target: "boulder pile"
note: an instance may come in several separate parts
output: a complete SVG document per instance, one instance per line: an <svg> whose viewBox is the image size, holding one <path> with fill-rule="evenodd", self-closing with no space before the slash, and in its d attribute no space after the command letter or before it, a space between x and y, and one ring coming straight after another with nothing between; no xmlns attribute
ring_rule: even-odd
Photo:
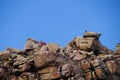
<svg viewBox="0 0 120 80"><path fill-rule="evenodd" d="M60 47L58 44L52 43L48 43L48 44L42 41L37 41L31 38L27 39L26 43L24 47L24 50L20 50L12 48L8 48L4 51L1 51L0 54L0 80L120 80L120 43L117 44L115 52L102 45L99 40L99 38L101 34L93 32L85 32L83 36L81 37L76 37L67 44L65 48Z"/></svg>

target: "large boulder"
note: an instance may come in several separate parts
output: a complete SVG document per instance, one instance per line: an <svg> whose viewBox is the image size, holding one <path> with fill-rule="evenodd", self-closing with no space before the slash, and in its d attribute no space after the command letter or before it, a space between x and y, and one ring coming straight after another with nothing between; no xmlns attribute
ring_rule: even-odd
<svg viewBox="0 0 120 80"><path fill-rule="evenodd" d="M45 67L49 65L50 66L54 65L55 63L56 58L56 54L52 52L48 52L47 50L47 52L36 54L33 59L34 59L34 63L36 67Z"/></svg>
<svg viewBox="0 0 120 80"><path fill-rule="evenodd" d="M4 61L9 59L8 58L10 57L10 52L6 50L7 51L1 51L0 54L0 61Z"/></svg>
<svg viewBox="0 0 120 80"><path fill-rule="evenodd" d="M88 32L86 31L83 36L84 37L95 37L96 39L100 39L99 38L101 34L100 33L92 32Z"/></svg>
<svg viewBox="0 0 120 80"><path fill-rule="evenodd" d="M77 36L79 37L75 37L69 44L68 42L67 48L71 48L75 50L80 50L87 51L91 52L89 51L98 51L100 46L99 47L100 42L96 39L93 37L88 37L84 38Z"/></svg>
<svg viewBox="0 0 120 80"><path fill-rule="evenodd" d="M51 79L49 80L57 79L61 77L59 72L56 66L52 66L54 67L47 67L43 69L38 71L38 75L39 73L41 75L41 79L43 80L47 80Z"/></svg>

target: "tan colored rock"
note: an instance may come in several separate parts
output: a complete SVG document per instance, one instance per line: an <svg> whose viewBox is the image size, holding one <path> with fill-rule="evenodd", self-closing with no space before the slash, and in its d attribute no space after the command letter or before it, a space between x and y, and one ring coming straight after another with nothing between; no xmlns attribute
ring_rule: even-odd
<svg viewBox="0 0 120 80"><path fill-rule="evenodd" d="M81 60L85 58L86 58L86 54L80 54L79 51L74 51L74 52L69 54L70 58L72 58L74 60Z"/></svg>
<svg viewBox="0 0 120 80"><path fill-rule="evenodd" d="M0 52L0 80L120 80L120 58L119 49L120 45L118 44L116 47L116 54L114 54L114 52L101 44L99 40L100 35L99 33L89 32L84 32L86 33L82 36L84 37L76 37L70 42L69 42L65 48L62 48L58 45L54 43L51 43L47 44L44 42L37 41L33 39L29 38L26 43L25 45L25 49L23 50L18 50L13 48L9 48L6 50L2 52Z"/></svg>
<svg viewBox="0 0 120 80"><path fill-rule="evenodd" d="M91 80L91 72L87 72L85 76L85 80Z"/></svg>
<svg viewBox="0 0 120 80"><path fill-rule="evenodd" d="M55 72L52 73L42 74L41 77L42 80L50 80L59 79L60 78L60 74Z"/></svg>
<svg viewBox="0 0 120 80"><path fill-rule="evenodd" d="M116 53L120 53L120 44L119 42L116 46Z"/></svg>
<svg viewBox="0 0 120 80"><path fill-rule="evenodd" d="M95 69L96 75L97 77L101 79L101 78L105 78L101 75L104 75L102 69L99 67Z"/></svg>
<svg viewBox="0 0 120 80"><path fill-rule="evenodd" d="M11 61L8 60L4 60L6 61L2 61L1 63L3 66L7 66L7 64Z"/></svg>
<svg viewBox="0 0 120 80"><path fill-rule="evenodd" d="M98 39L99 39L99 38L101 34L100 33L92 32L85 32L83 36L86 37L94 37Z"/></svg>
<svg viewBox="0 0 120 80"><path fill-rule="evenodd" d="M69 43L68 44L67 46L69 46L65 48L71 48L75 50L81 50L90 52L91 51L99 51L100 43L96 38L92 37L84 37L86 38L81 37L77 36L79 37L76 37Z"/></svg>
<svg viewBox="0 0 120 80"><path fill-rule="evenodd" d="M69 77L70 76L72 72L72 68L71 64L69 64L67 63L63 65L61 69L61 75L67 77Z"/></svg>
<svg viewBox="0 0 120 80"><path fill-rule="evenodd" d="M44 80L48 80L51 79L49 80L56 79L57 79L61 77L59 72L58 71L57 67L53 66L55 67L48 67L38 71L39 74L41 74L41 79Z"/></svg>
<svg viewBox="0 0 120 80"><path fill-rule="evenodd" d="M24 80L22 77L18 76L17 80Z"/></svg>
<svg viewBox="0 0 120 80"><path fill-rule="evenodd" d="M26 63L19 65L19 67L18 67L20 72L25 71L29 69L29 65Z"/></svg>
<svg viewBox="0 0 120 80"><path fill-rule="evenodd" d="M35 74L31 74L28 76L28 80L36 80Z"/></svg>
<svg viewBox="0 0 120 80"><path fill-rule="evenodd" d="M53 65L56 63L54 63L56 59L56 54L52 52L46 52L44 53L43 53L35 55L33 59L34 59L35 66L38 67L42 67L48 65L46 66L50 65L48 66Z"/></svg>
<svg viewBox="0 0 120 80"><path fill-rule="evenodd" d="M26 43L25 44L24 48L25 50L29 49L33 49L34 47L34 43L35 45L34 39L30 38L28 38Z"/></svg>
<svg viewBox="0 0 120 80"><path fill-rule="evenodd" d="M39 74L44 74L52 72L55 70L57 71L57 67L55 66L51 67L47 67L38 71Z"/></svg>
<svg viewBox="0 0 120 80"><path fill-rule="evenodd" d="M20 50L13 48L9 47L8 49L7 47L7 51L8 51L12 54L17 54L15 53L20 54L24 54L26 52L24 50Z"/></svg>
<svg viewBox="0 0 120 80"><path fill-rule="evenodd" d="M60 46L54 43L49 43L48 45L47 43L48 50L51 52L56 52L56 49L57 51L60 47Z"/></svg>
<svg viewBox="0 0 120 80"><path fill-rule="evenodd" d="M77 46L79 46L81 50L88 51L89 51L93 50L94 46L93 43L94 45L95 39L93 38L80 38L79 42Z"/></svg>
<svg viewBox="0 0 120 80"><path fill-rule="evenodd" d="M89 69L90 67L90 62L87 60L82 60L81 63L81 67L83 71L84 69L84 71Z"/></svg>
<svg viewBox="0 0 120 80"><path fill-rule="evenodd" d="M56 52L60 47L60 46L54 43L51 43L44 45L38 50L39 51L34 54L36 54L43 53L47 51L53 52L56 53ZM35 49L37 49L36 47Z"/></svg>
<svg viewBox="0 0 120 80"><path fill-rule="evenodd" d="M110 60L106 62L106 65L110 72L113 73L116 71L116 65L114 61L112 60Z"/></svg>
<svg viewBox="0 0 120 80"><path fill-rule="evenodd" d="M0 52L0 61L8 60L8 59L10 56L10 52L8 51L4 51Z"/></svg>
<svg viewBox="0 0 120 80"><path fill-rule="evenodd" d="M94 59L96 60L92 60L90 61L93 66L95 67L99 65L100 64L98 59Z"/></svg>

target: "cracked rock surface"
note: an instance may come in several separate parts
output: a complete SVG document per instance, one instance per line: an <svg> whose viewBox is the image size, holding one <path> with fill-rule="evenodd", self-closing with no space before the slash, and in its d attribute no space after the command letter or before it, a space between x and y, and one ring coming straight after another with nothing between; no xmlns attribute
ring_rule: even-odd
<svg viewBox="0 0 120 80"><path fill-rule="evenodd" d="M101 34L93 32L85 32L83 36L81 37L76 37L67 44L66 47L63 48L58 45L59 44L52 43L48 43L41 41L37 41L31 38L27 39L26 43L24 46L24 50L20 50L12 48L8 48L4 51L1 51L0 54L0 80L120 80L120 44L119 42L116 46L116 50L114 51L111 50L101 44L99 40Z"/></svg>

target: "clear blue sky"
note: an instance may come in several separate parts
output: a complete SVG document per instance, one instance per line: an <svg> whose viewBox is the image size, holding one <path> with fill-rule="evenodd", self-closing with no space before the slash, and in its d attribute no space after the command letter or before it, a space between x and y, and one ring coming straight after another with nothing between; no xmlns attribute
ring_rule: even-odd
<svg viewBox="0 0 120 80"><path fill-rule="evenodd" d="M120 42L120 0L0 0L0 51L4 50L8 47L18 48L19 49L23 49L26 39L30 37L35 39L44 41L48 43L50 42L54 42L62 46L64 46L71 40L76 36L82 36L85 30L89 31L93 31L97 32L102 33L102 35L100 39L101 43L111 49L114 50L117 43Z"/></svg>

